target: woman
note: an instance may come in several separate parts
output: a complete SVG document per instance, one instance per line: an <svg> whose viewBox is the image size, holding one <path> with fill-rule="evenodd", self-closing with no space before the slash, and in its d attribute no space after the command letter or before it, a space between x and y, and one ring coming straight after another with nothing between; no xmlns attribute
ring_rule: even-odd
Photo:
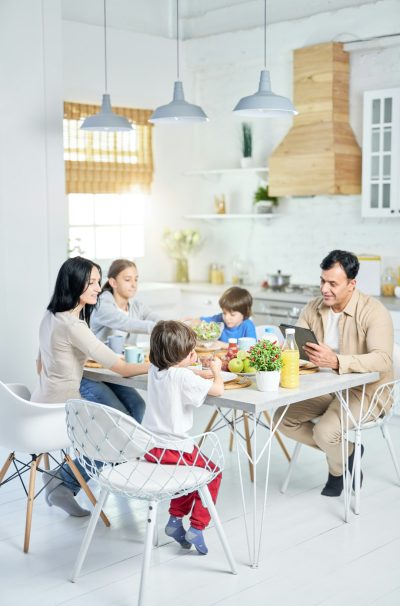
<svg viewBox="0 0 400 606"><path fill-rule="evenodd" d="M96 338L88 326L91 314L101 290L100 284L101 276L100 267L91 261L80 257L76 257L67 260L60 269L57 278L54 292L40 327L39 338L40 345L37 366L39 377L39 384L30 399L35 402L50 403L64 402L71 398L80 398L80 385L85 359L91 358L124 377L128 377L147 373L149 365L145 363L139 364L128 364L117 356L113 351ZM48 504L60 507L71 515L79 516L88 515L90 512L80 507L74 498L81 487L67 466L58 469L58 478L52 474L44 474L46 485L46 499ZM77 460L74 460L86 481L88 476Z"/></svg>
<svg viewBox="0 0 400 606"><path fill-rule="evenodd" d="M143 304L133 299L137 291L138 273L135 263L126 259L117 259L111 265L108 272L108 279L103 288L99 300L98 305L93 311L90 322L90 326L97 338L104 342L109 337L113 335L123 335L126 344L136 344L138 333L150 334L159 317ZM140 423L143 417L145 409L144 399L132 388L105 382L97 382L83 377L80 389L83 398L88 400L112 406L127 412Z"/></svg>

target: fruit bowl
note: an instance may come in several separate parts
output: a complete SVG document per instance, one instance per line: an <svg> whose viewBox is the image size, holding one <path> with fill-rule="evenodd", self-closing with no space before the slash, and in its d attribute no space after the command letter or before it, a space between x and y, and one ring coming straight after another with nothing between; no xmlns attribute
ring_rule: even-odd
<svg viewBox="0 0 400 606"><path fill-rule="evenodd" d="M209 322L201 321L200 323L192 327L196 335L197 339L197 345L202 348L212 350L218 348L216 343L219 339L222 333L224 326L223 322Z"/></svg>

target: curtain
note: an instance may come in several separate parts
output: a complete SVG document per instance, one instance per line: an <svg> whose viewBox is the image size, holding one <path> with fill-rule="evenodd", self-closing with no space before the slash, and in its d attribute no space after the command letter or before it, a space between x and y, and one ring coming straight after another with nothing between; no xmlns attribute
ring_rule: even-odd
<svg viewBox="0 0 400 606"><path fill-rule="evenodd" d="M69 102L64 102L64 152L66 179L66 193L128 193L138 188L145 192L149 191L153 179L152 125L147 122L153 110L113 107L114 112L127 118L132 124L133 128L132 132L93 132L80 130L81 123L87 116L95 114L100 110L100 106Z"/></svg>

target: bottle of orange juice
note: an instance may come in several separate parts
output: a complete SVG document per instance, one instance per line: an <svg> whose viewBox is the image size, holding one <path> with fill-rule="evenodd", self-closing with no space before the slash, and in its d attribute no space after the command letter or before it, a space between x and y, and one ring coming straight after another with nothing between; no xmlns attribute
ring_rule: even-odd
<svg viewBox="0 0 400 606"><path fill-rule="evenodd" d="M299 386L299 351L295 339L295 330L292 328L287 328L285 340L282 349L282 359L283 365L281 370L280 385L285 388L295 388Z"/></svg>

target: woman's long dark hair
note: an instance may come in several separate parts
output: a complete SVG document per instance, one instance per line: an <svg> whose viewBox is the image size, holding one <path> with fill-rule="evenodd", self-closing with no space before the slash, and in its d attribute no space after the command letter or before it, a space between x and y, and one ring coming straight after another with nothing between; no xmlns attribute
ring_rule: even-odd
<svg viewBox="0 0 400 606"><path fill-rule="evenodd" d="M69 259L63 263L58 273L53 294L47 309L54 314L58 312L70 311L76 308L79 304L81 295L87 288L89 284L92 268L96 267L101 275L101 270L100 266L90 260L78 256ZM80 313L80 319L84 320L89 324L91 314L95 306L86 303Z"/></svg>

